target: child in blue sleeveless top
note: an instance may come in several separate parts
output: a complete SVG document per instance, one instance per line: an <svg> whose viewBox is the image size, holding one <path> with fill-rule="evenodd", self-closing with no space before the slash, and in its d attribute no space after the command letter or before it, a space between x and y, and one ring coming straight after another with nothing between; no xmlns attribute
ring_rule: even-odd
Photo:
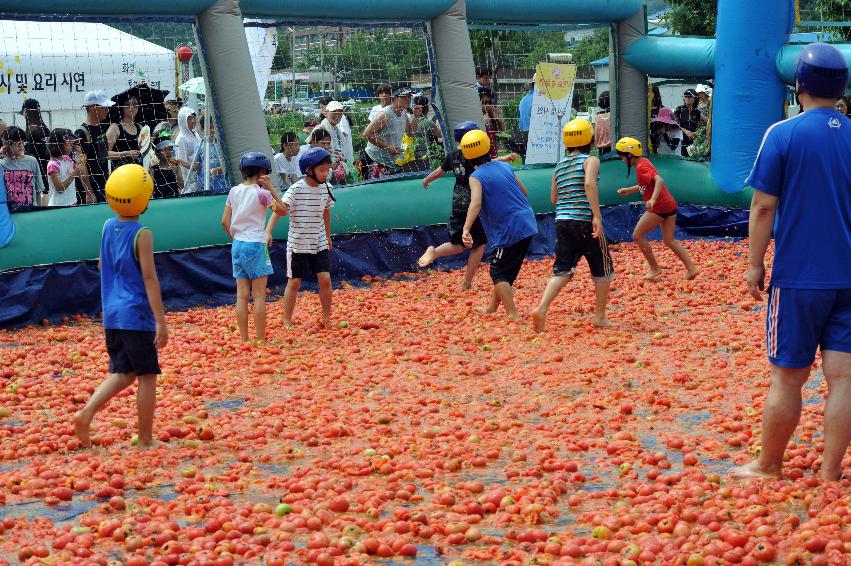
<svg viewBox="0 0 851 566"><path fill-rule="evenodd" d="M106 199L118 216L107 220L103 228L99 265L101 274L101 292L106 345L110 360L109 369L110 375L94 392L84 408L74 416L75 432L83 447L91 447L90 427L95 414L120 392L137 380L138 444L142 447L150 447L153 443L152 427L156 400L156 376L161 373L156 352L167 344L168 334L153 254L153 238L150 230L139 223L139 216L146 210L153 191L153 180L144 168L135 164L127 164L115 170L106 183Z"/></svg>
<svg viewBox="0 0 851 566"><path fill-rule="evenodd" d="M606 316L606 306L614 270L603 228L599 204L598 183L600 160L588 154L594 137L591 124L585 119L574 119L567 123L563 130L564 145L569 151L568 156L557 165L553 175L551 194L551 201L556 209L556 255L552 276L548 282L539 305L532 313L532 327L537 332L544 332L547 312L550 305L564 287L573 277L579 260L584 256L588 263L595 286L596 299L594 315L592 321L594 326L603 327L611 325Z"/></svg>

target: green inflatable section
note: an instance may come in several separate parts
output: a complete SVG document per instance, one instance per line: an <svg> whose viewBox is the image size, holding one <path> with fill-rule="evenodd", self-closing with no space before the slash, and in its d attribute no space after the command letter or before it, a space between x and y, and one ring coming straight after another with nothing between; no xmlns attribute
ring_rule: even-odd
<svg viewBox="0 0 851 566"><path fill-rule="evenodd" d="M424 191L420 178L391 181L335 189L336 204L332 211L332 230L334 234L360 233L447 223L454 179L448 174ZM98 258L101 226L113 213L106 204L100 205L24 213L12 215L17 227L17 235L9 246L0 250L0 271L33 266L71 262ZM229 240L220 222L226 196L218 195L152 201L142 220L153 231L156 251L160 252L228 244ZM674 196L680 202L747 209L751 196L750 190L732 194L725 193L712 181L708 164L675 159L655 158L654 163ZM626 178L626 166L618 160L607 160L601 164L600 197L601 205L615 205L638 199L637 194L625 200L616 194L618 188L635 184L635 172ZM553 212L549 198L553 168L524 168L516 172L529 191L530 202L537 213ZM275 233L277 238L286 238L288 222L280 222Z"/></svg>

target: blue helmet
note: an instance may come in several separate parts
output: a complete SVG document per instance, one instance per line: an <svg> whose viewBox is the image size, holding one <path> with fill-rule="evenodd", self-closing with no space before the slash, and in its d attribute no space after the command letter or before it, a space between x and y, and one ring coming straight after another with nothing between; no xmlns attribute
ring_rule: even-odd
<svg viewBox="0 0 851 566"><path fill-rule="evenodd" d="M331 156L329 152L323 148L319 147L315 147L307 150L299 159L299 167L302 173L306 175L309 168L314 167L326 161L330 163L331 159Z"/></svg>
<svg viewBox="0 0 851 566"><path fill-rule="evenodd" d="M795 77L801 90L817 97L837 99L844 94L848 83L849 73L848 64L840 51L831 45L823 43L813 43L803 47L796 66Z"/></svg>
<svg viewBox="0 0 851 566"><path fill-rule="evenodd" d="M455 126L454 131L454 138L456 142L460 142L464 135L470 131L475 130L480 128L475 122L471 121L466 121L460 123Z"/></svg>
<svg viewBox="0 0 851 566"><path fill-rule="evenodd" d="M270 172L273 170L272 163L269 157L260 152L248 152L241 157L239 164L240 171L250 167L255 167L260 169L264 169Z"/></svg>

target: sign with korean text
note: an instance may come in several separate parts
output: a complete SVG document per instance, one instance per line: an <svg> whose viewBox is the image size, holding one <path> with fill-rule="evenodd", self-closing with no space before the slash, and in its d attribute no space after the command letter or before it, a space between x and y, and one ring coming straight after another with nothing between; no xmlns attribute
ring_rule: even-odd
<svg viewBox="0 0 851 566"><path fill-rule="evenodd" d="M576 65L570 64L539 63L536 70L535 90L532 105L532 111L525 164L551 164L560 161L564 151L561 132L564 125L570 120L576 73Z"/></svg>

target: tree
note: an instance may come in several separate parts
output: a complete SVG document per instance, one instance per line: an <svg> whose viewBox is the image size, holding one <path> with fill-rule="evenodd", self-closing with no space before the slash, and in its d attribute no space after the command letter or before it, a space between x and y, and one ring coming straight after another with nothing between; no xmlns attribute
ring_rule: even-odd
<svg viewBox="0 0 851 566"><path fill-rule="evenodd" d="M577 66L588 66L591 62L609 55L609 28L600 28L594 30L594 34L585 37L577 43L575 47L571 50L574 56L574 61Z"/></svg>
<svg viewBox="0 0 851 566"><path fill-rule="evenodd" d="M800 20L805 21L834 22L836 23L851 21L851 6L847 0L799 0L799 8ZM851 27L833 27L825 26L824 28L829 35L831 40L836 41L851 41Z"/></svg>
<svg viewBox="0 0 851 566"><path fill-rule="evenodd" d="M272 67L276 69L292 68L292 62L291 36L287 33L282 33L279 29L278 36L278 43L275 55L273 59Z"/></svg>
<svg viewBox="0 0 851 566"><path fill-rule="evenodd" d="M667 20L674 32L683 35L691 35L711 37L715 35L717 12L717 0L704 0L696 2L692 0L668 0L671 7Z"/></svg>

